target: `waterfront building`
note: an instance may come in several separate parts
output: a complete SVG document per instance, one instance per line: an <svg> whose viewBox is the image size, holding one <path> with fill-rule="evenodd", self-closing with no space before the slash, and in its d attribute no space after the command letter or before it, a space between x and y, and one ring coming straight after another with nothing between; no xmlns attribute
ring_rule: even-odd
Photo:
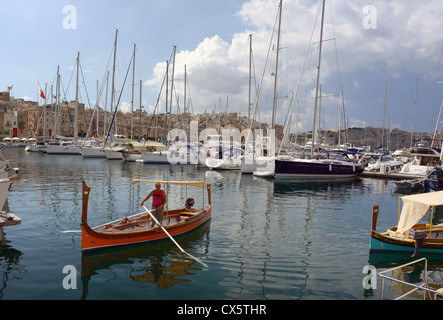
<svg viewBox="0 0 443 320"><path fill-rule="evenodd" d="M49 137L54 133L63 136L72 137L74 132L73 127L75 108L75 101L60 103L58 122L55 127L55 103L39 106L37 102L13 98L9 91L0 93L0 137L32 137L33 135ZM237 112L225 113L205 113L194 115L187 113L167 115L163 113L155 114L149 114L136 108L133 112L125 113L118 110L114 125L118 128L111 133L132 137L136 139L141 138L162 141L168 130L175 128L183 129L189 137L190 121L197 121L199 133L206 128L214 128L220 132L224 128L235 128L241 131L249 128L248 117ZM345 144L353 146L369 146L373 149L381 146L382 129L370 127L360 128L355 127L344 130L318 130L317 137L323 144L333 146L340 144ZM90 129L90 136L104 137L114 114L99 107L97 116L93 109L86 109L84 103L79 103L79 136L85 136ZM398 149L409 148L411 143L411 133L397 129L385 130L385 143L383 147L393 151ZM429 147L434 137L433 147L441 147L443 134L437 131L435 135L427 132L417 132L413 134L412 140L414 144L419 142ZM312 132L299 132L291 134L289 141L295 145L304 146L312 139ZM265 131L271 127L267 124L254 121L252 125L252 129L261 129ZM278 140L283 136L283 126L276 124L274 128ZM90 126L91 117L95 118Z"/></svg>

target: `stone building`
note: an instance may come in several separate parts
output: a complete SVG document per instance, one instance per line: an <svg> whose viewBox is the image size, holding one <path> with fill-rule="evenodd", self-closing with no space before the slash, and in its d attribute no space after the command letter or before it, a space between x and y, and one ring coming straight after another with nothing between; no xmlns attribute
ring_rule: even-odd
<svg viewBox="0 0 443 320"><path fill-rule="evenodd" d="M67 137L74 137L75 101L61 103L58 110L55 104L48 104L41 106L36 102L13 98L8 90L7 92L0 92L0 136L21 137L50 137L54 134ZM241 131L249 127L247 116L236 113L208 113L193 115L189 113L176 115L156 114L148 114L138 109L130 113L117 112L111 134L117 134L129 137L138 138L161 140L165 137L168 129L176 128L183 129L189 135L189 121L197 121L199 133L206 128L212 128L222 133L222 128L235 128ZM382 145L391 150L406 148L419 142L424 145L431 146L433 134L422 132L412 134L408 132L396 129L390 130L383 130L379 128L365 127L367 128L349 128L345 131L331 130L320 130L317 134L318 139L324 143L330 145L346 144L356 146L369 146L374 149ZM99 108L98 115L91 109L85 109L85 104L79 103L78 118L78 132L80 137L88 135L95 137L104 137L107 133L114 114ZM290 142L305 146L312 138L312 132L291 134ZM259 123L255 120L252 127L266 131L270 126L266 123ZM442 133L436 132L433 146L441 147L442 139ZM281 139L283 132L283 126L275 125L275 131L277 139Z"/></svg>

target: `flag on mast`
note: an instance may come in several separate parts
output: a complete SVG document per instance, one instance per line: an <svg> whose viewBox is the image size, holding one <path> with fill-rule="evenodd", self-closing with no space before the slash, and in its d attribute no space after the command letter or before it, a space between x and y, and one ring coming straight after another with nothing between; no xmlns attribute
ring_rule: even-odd
<svg viewBox="0 0 443 320"><path fill-rule="evenodd" d="M41 88L39 82L38 85L38 90L41 98L42 98L46 100L45 94L44 93Z"/></svg>

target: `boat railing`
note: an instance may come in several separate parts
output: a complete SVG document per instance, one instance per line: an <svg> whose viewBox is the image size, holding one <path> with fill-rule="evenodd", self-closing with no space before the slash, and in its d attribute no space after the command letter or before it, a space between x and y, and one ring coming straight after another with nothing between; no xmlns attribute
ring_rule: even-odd
<svg viewBox="0 0 443 320"><path fill-rule="evenodd" d="M392 268L386 270L378 273L382 278L382 282L381 295L380 299L383 300L385 280L390 280L395 282L413 287L411 290L393 300L400 300L415 292L422 290L422 300L425 300L427 296L429 299L436 300L438 297L443 298L443 288L436 290L429 287L428 276L428 262L426 258L422 258L405 264ZM411 283L398 279L392 277L387 275L386 274L413 264L422 263L420 262L424 262L425 266L424 271L424 281L420 284L415 284Z"/></svg>

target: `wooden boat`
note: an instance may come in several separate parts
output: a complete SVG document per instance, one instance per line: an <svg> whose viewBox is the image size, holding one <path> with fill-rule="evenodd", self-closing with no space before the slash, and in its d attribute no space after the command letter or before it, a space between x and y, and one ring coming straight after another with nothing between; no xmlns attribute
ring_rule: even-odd
<svg viewBox="0 0 443 320"><path fill-rule="evenodd" d="M376 232L376 227L379 210L378 206L373 206L371 235L370 246L370 253L379 252L414 252L413 257L417 258L419 253L428 254L443 254L443 225L433 225L432 221L434 214L434 209L438 206L443 206L443 190L436 192L425 193L403 196L399 198L398 225L389 229L383 233ZM431 213L431 218L430 223L419 223L429 210ZM403 201L403 206L400 205Z"/></svg>
<svg viewBox="0 0 443 320"><path fill-rule="evenodd" d="M184 208L172 210L165 210L162 225L151 227L152 217L150 211L145 208L146 211L93 228L89 226L87 219L88 200L90 192L90 188L83 181L83 196L82 209L81 232L81 248L83 253L93 252L98 250L159 240L171 238L179 248L183 251L172 237L185 234L193 231L211 220L211 185L204 182L180 181L165 181L133 180L133 186L140 182L144 182L180 185L186 187L194 187L201 188L203 196L202 204L202 208L198 209L194 209L188 205ZM205 199L205 187L207 191L207 196ZM206 198L207 204L204 205Z"/></svg>

